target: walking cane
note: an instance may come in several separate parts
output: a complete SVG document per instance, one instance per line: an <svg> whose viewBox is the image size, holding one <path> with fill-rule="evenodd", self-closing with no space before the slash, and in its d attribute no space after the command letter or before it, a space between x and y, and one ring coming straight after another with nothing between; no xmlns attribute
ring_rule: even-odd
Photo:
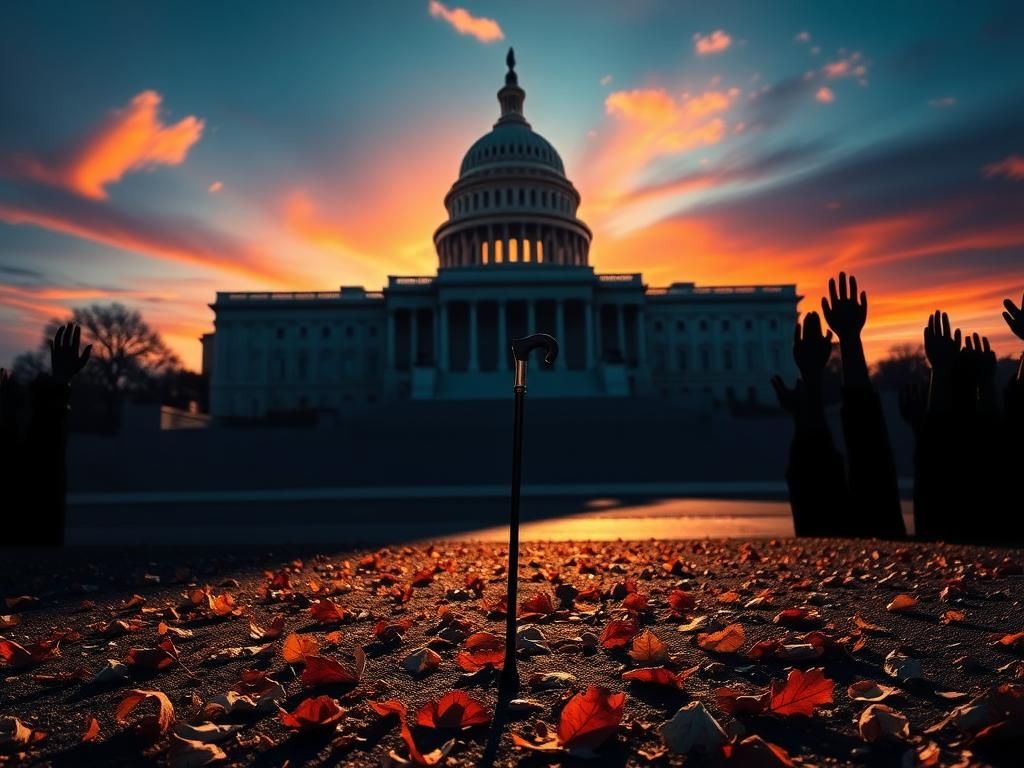
<svg viewBox="0 0 1024 768"><path fill-rule="evenodd" d="M516 693L519 687L519 678L516 666L516 631L519 543L519 526L522 448L523 412L526 387L527 362L529 355L534 349L541 348L545 350L544 362L552 364L558 356L558 342L549 334L535 334L512 341L512 349L515 365L514 394L514 420L510 526L505 660L499 688L506 693Z"/></svg>

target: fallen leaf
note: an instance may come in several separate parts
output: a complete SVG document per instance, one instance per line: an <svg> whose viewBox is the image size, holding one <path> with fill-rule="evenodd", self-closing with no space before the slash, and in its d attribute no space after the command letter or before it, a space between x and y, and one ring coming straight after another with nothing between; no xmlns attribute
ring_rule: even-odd
<svg viewBox="0 0 1024 768"><path fill-rule="evenodd" d="M310 687L318 685L339 684L353 684L358 682L365 666L365 654L362 649L357 646L353 652L355 659L353 666L338 660L318 655L310 655L305 657L305 666L301 678L303 686Z"/></svg>
<svg viewBox="0 0 1024 768"><path fill-rule="evenodd" d="M745 642L745 632L741 624L734 623L717 632L699 633L696 637L697 646L706 651L725 654L737 652Z"/></svg>
<svg viewBox="0 0 1024 768"><path fill-rule="evenodd" d="M420 765L436 765L450 750L454 744L454 740L450 741L439 750L424 755L416 745L410 728L407 722L407 709L404 704L397 700L387 700L385 701L368 701L369 706L382 717L396 716L399 721L401 736L406 745L413 762Z"/></svg>
<svg viewBox="0 0 1024 768"><path fill-rule="evenodd" d="M15 669L21 669L39 665L59 654L59 643L49 640L44 640L23 646L16 642L0 637L0 662Z"/></svg>
<svg viewBox="0 0 1024 768"><path fill-rule="evenodd" d="M551 596L546 592L541 592L530 599L520 604L519 613L519 617L534 615L546 616L554 612L555 608Z"/></svg>
<svg viewBox="0 0 1024 768"><path fill-rule="evenodd" d="M901 682L907 682L913 680L925 680L921 660L911 658L894 650L886 656L882 667L887 674Z"/></svg>
<svg viewBox="0 0 1024 768"><path fill-rule="evenodd" d="M770 690L755 694L744 694L739 690L729 687L722 687L716 690L716 703L719 709L729 714L736 715L761 714L767 711L770 702L771 694Z"/></svg>
<svg viewBox="0 0 1024 768"><path fill-rule="evenodd" d="M728 745L724 747L727 759L727 764L732 768L792 768L795 764L786 750L775 744L766 741L756 734L745 738L735 745Z"/></svg>
<svg viewBox="0 0 1024 768"><path fill-rule="evenodd" d="M346 716L347 712L332 697L325 695L304 699L291 713L280 709L279 716L280 722L287 727L297 730L304 730L334 727Z"/></svg>
<svg viewBox="0 0 1024 768"><path fill-rule="evenodd" d="M774 623L799 629L807 629L821 626L824 622L819 612L815 609L803 607L791 607L783 610L776 615L773 620Z"/></svg>
<svg viewBox="0 0 1024 768"><path fill-rule="evenodd" d="M199 724L179 723L174 728L175 735L186 740L208 743L218 743L228 739L245 726L238 724L217 724L209 722Z"/></svg>
<svg viewBox="0 0 1024 768"><path fill-rule="evenodd" d="M87 717L85 729L80 740L81 743L88 743L96 741L100 734L100 725L98 720L93 714Z"/></svg>
<svg viewBox="0 0 1024 768"><path fill-rule="evenodd" d="M952 610L947 610L940 616L940 623L946 625L954 623L963 623L966 619L966 613L963 611L950 609Z"/></svg>
<svg viewBox="0 0 1024 768"><path fill-rule="evenodd" d="M891 602L886 605L886 610L890 612L899 612L908 610L918 605L918 599L910 595L901 593L897 595Z"/></svg>
<svg viewBox="0 0 1024 768"><path fill-rule="evenodd" d="M562 710L557 731L560 742L568 750L593 751L615 733L622 719L625 697L625 693L612 693L609 689L599 686L591 686L584 692L573 696Z"/></svg>
<svg viewBox="0 0 1024 768"><path fill-rule="evenodd" d="M573 688L577 680L576 676L570 673L561 671L549 671L547 672L540 672L532 674L528 680L529 687L534 690L543 690L566 689Z"/></svg>
<svg viewBox="0 0 1024 768"><path fill-rule="evenodd" d="M115 712L115 719L119 722L125 722L129 714L141 703L147 701L155 701L159 710L156 715L147 715L139 719L134 726L138 733L145 736L149 741L154 741L166 733L174 721L174 708L166 694L160 691L133 689L128 691L125 697L118 706Z"/></svg>
<svg viewBox="0 0 1024 768"><path fill-rule="evenodd" d="M505 655L505 644L502 638L488 632L478 632L469 636L464 643L465 650L459 652L456 658L458 665L467 672L475 672L486 667L502 670L504 665Z"/></svg>
<svg viewBox="0 0 1024 768"><path fill-rule="evenodd" d="M886 635L891 634L890 630L876 624L869 622L862 617L859 613L855 613L853 619L854 623L859 629L872 634Z"/></svg>
<svg viewBox="0 0 1024 768"><path fill-rule="evenodd" d="M312 635L291 633L286 638L282 647L282 657L287 663L294 664L298 664L302 663L306 656L315 655L319 652L319 644L316 638Z"/></svg>
<svg viewBox="0 0 1024 768"><path fill-rule="evenodd" d="M459 730L490 724L491 714L483 704L461 691L451 691L437 700L430 701L419 709L415 718L416 725L434 729Z"/></svg>
<svg viewBox="0 0 1024 768"><path fill-rule="evenodd" d="M17 718L12 716L0 716L0 748L6 749L12 747L26 747L45 739L47 734L29 727Z"/></svg>
<svg viewBox="0 0 1024 768"><path fill-rule="evenodd" d="M663 744L674 753L687 754L695 750L713 753L723 746L728 738L721 726L699 701L692 701L678 710L674 716L660 727L659 731Z"/></svg>
<svg viewBox="0 0 1024 768"><path fill-rule="evenodd" d="M169 625L165 622L159 622L157 630L157 634L160 636L170 635L177 638L182 639L192 638L194 634L193 630L176 627Z"/></svg>
<svg viewBox="0 0 1024 768"><path fill-rule="evenodd" d="M270 625L266 628L261 627L250 619L250 636L253 641L269 641L274 640L282 635L285 624L285 620L284 616L278 615L272 621Z"/></svg>
<svg viewBox="0 0 1024 768"><path fill-rule="evenodd" d="M13 614L15 615L0 615L0 629L7 629L12 628L20 624L21 620L19 615Z"/></svg>
<svg viewBox="0 0 1024 768"><path fill-rule="evenodd" d="M668 595L667 600L669 607L674 615L681 616L690 611L696 608L696 597L691 593L681 589L675 589Z"/></svg>
<svg viewBox="0 0 1024 768"><path fill-rule="evenodd" d="M666 645L649 630L645 630L633 639L632 648L629 652L629 656L639 663L646 665L655 665L663 663L668 657L668 650Z"/></svg>
<svg viewBox="0 0 1024 768"><path fill-rule="evenodd" d="M851 684L848 688L847 693L850 698L856 701L881 702L889 697L900 694L900 690L871 680L864 680Z"/></svg>
<svg viewBox="0 0 1024 768"><path fill-rule="evenodd" d="M233 647L222 648L210 654L205 660L208 663L214 664L241 659L246 659L269 655L273 655L273 647L271 643L264 645Z"/></svg>
<svg viewBox="0 0 1024 768"><path fill-rule="evenodd" d="M330 624L344 621L351 616L351 612L347 609L328 599L323 599L312 604L309 609L309 613L314 621L320 624Z"/></svg>
<svg viewBox="0 0 1024 768"><path fill-rule="evenodd" d="M172 734L168 757L168 765L172 768L200 768L215 762L227 759L226 753L216 744L184 739Z"/></svg>
<svg viewBox="0 0 1024 768"><path fill-rule="evenodd" d="M663 666L649 666L627 671L622 674L622 679L626 681L638 682L680 689L684 688L685 680L699 668L695 667L676 673Z"/></svg>
<svg viewBox="0 0 1024 768"><path fill-rule="evenodd" d="M690 621L677 627L677 631L683 633L688 633L693 632L701 628L707 622L708 618L707 616L697 616Z"/></svg>
<svg viewBox="0 0 1024 768"><path fill-rule="evenodd" d="M127 666L152 671L157 671L165 669L175 663L178 658L178 652L171 638L166 637L153 648L130 648L124 662Z"/></svg>
<svg viewBox="0 0 1024 768"><path fill-rule="evenodd" d="M903 714L883 704L872 704L861 713L858 719L858 729L862 739L869 744L880 744L907 741L910 736L909 721Z"/></svg>
<svg viewBox="0 0 1024 768"><path fill-rule="evenodd" d="M834 681L824 676L824 668L812 668L805 673L797 669L791 670L785 683L780 685L773 685L769 708L774 714L785 716L799 714L810 717L817 706L833 703Z"/></svg>
<svg viewBox="0 0 1024 768"><path fill-rule="evenodd" d="M1016 652L1024 652L1024 632L1019 632L1005 635L997 640L995 646Z"/></svg>
<svg viewBox="0 0 1024 768"><path fill-rule="evenodd" d="M128 666L117 660L108 659L106 666L96 673L89 682L96 685L105 685L113 683L119 683L128 679L130 671Z"/></svg>
<svg viewBox="0 0 1024 768"><path fill-rule="evenodd" d="M602 632L599 639L600 646L605 649L612 649L625 646L636 636L639 631L639 627L634 619L626 620L613 620L608 623Z"/></svg>
<svg viewBox="0 0 1024 768"><path fill-rule="evenodd" d="M622 607L629 611L636 613L643 613L649 609L647 595L636 592L632 592L625 597L622 601Z"/></svg>

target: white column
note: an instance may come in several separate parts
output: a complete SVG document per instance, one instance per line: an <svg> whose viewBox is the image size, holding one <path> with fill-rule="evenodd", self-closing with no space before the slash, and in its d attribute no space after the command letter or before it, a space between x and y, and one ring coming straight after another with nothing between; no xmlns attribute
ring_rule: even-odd
<svg viewBox="0 0 1024 768"><path fill-rule="evenodd" d="M438 341L439 359L439 367L442 372L446 372L449 367L449 345L448 322L448 307L447 302L441 302L439 309L439 337Z"/></svg>
<svg viewBox="0 0 1024 768"><path fill-rule="evenodd" d="M387 362L388 368L392 371L396 369L396 345L395 322L395 312L393 310L388 313L387 320Z"/></svg>
<svg viewBox="0 0 1024 768"><path fill-rule="evenodd" d="M528 300L527 303L528 314L527 321L527 336L536 333L535 323L536 324L535 302L532 300Z"/></svg>
<svg viewBox="0 0 1024 768"><path fill-rule="evenodd" d="M623 304L616 304L617 335L619 352L622 360L622 364L626 365L625 334Z"/></svg>
<svg viewBox="0 0 1024 768"><path fill-rule="evenodd" d="M503 225L502 233L502 249L504 262L508 263L511 261L509 228L507 223ZM517 257L518 259L518 252Z"/></svg>
<svg viewBox="0 0 1024 768"><path fill-rule="evenodd" d="M590 302L585 302L583 306L583 323L585 335L585 366L588 371L594 367L594 354L593 311Z"/></svg>
<svg viewBox="0 0 1024 768"><path fill-rule="evenodd" d="M502 371L507 370L509 357L509 341L506 328L506 302L500 299L497 303L497 370Z"/></svg>
<svg viewBox="0 0 1024 768"><path fill-rule="evenodd" d="M478 359L477 320L477 305L475 301L471 301L469 304L468 320L469 324L469 348L468 371L478 371Z"/></svg>
<svg viewBox="0 0 1024 768"><path fill-rule="evenodd" d="M413 308L410 312L410 369L416 367L419 358L418 353L418 310Z"/></svg>

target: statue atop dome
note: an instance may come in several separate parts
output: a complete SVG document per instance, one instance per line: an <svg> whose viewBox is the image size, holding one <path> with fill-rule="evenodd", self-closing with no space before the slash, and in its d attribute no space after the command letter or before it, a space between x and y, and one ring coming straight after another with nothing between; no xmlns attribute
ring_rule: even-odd
<svg viewBox="0 0 1024 768"><path fill-rule="evenodd" d="M501 106L501 115L499 119L499 123L512 121L517 122L525 122L523 115L523 103L525 99L525 91L519 86L517 74L514 69L516 63L514 49L510 47L507 54L506 59L508 70L505 76L505 86L498 91L498 99Z"/></svg>
<svg viewBox="0 0 1024 768"><path fill-rule="evenodd" d="M506 61L508 68L505 79L506 85L518 85L517 75L515 71L516 60L515 59L514 48L510 47L506 57Z"/></svg>

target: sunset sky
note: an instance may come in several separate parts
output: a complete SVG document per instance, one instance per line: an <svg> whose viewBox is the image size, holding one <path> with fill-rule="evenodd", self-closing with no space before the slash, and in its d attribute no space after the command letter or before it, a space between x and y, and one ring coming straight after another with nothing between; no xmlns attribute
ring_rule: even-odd
<svg viewBox="0 0 1024 768"><path fill-rule="evenodd" d="M596 2L255 2L38 2L6 4L0 27L0 364L39 342L42 323L78 305L116 300L140 308L189 366L199 367L199 336L213 327L209 304L218 290L331 290L342 284L380 288L389 274L432 274L437 266L430 235L444 219L443 196L455 178L463 153L496 120L507 46L515 46L528 121L557 147L584 199L580 214L595 232L590 261L601 272L643 272L647 284L797 282L805 310L814 309L829 275L845 267L872 293L867 341L875 358L894 343L917 342L928 312L942 306L964 330L988 332L1003 355L1018 351L1000 317L1001 300L1024 290L1024 4L972 2Z"/></svg>

